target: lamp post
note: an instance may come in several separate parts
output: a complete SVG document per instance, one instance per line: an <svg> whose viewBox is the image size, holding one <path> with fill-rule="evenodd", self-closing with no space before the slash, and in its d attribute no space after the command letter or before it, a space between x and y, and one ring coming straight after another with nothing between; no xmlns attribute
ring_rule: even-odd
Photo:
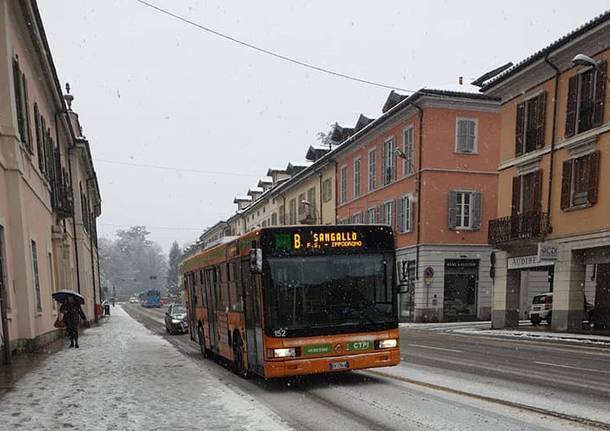
<svg viewBox="0 0 610 431"><path fill-rule="evenodd" d="M572 60L573 65L594 67L605 79L610 84L610 77L600 68L599 63L592 58L586 55L582 54L576 54Z"/></svg>

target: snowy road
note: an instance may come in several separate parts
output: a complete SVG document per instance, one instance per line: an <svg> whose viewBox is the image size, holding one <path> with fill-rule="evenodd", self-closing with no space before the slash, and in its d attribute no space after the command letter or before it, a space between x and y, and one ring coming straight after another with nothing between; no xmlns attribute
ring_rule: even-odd
<svg viewBox="0 0 610 431"><path fill-rule="evenodd" d="M411 383L400 378L411 376L410 364L380 370L384 375L370 371L333 375L317 376L294 380L267 381L256 378L249 380L241 379L217 363L201 359L197 347L186 336L166 336L163 324L163 310L146 310L136 306L125 306L129 313L160 337L164 337L185 356L184 361L194 361L212 377L227 386L248 394L254 399L267 407L296 429L319 430L420 430L476 430L480 429L507 430L521 429L534 430L591 429L591 427L499 403L440 389L434 385L427 387L419 383Z"/></svg>

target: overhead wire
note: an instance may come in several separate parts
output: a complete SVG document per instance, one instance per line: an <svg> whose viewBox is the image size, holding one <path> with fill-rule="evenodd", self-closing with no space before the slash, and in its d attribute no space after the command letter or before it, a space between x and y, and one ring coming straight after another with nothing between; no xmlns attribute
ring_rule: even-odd
<svg viewBox="0 0 610 431"><path fill-rule="evenodd" d="M287 56L271 50L260 47L248 42L243 41L234 37L198 23L161 7L144 0L135 0L135 1L156 11L176 19L221 38L225 39L253 50L306 68L337 77L369 85L392 90L398 90L415 94L416 90L407 89L362 78L328 69L323 67Z"/></svg>
<svg viewBox="0 0 610 431"><path fill-rule="evenodd" d="M260 175L245 173L238 172L216 171L210 171L187 168L175 167L158 165L138 163L120 161L103 159L95 158L96 163L100 162L103 163L120 165L136 167L141 168L148 168L172 171L181 172L198 173L208 175L223 175L230 176L253 177L260 177Z"/></svg>

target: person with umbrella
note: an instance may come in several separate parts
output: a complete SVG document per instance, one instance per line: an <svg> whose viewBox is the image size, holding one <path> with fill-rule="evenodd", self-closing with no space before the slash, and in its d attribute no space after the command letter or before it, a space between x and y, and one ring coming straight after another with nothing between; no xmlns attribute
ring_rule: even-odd
<svg viewBox="0 0 610 431"><path fill-rule="evenodd" d="M78 339L78 324L81 319L86 322L86 317L81 308L81 304L84 304L84 297L75 292L65 290L56 292L52 295L54 299L62 304L59 311L63 314L63 320L65 324L66 330L71 342L70 347L79 348Z"/></svg>

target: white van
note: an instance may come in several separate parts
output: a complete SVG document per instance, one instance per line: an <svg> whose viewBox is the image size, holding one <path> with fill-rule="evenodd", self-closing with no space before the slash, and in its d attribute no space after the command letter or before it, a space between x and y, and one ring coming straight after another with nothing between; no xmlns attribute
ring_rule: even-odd
<svg viewBox="0 0 610 431"><path fill-rule="evenodd" d="M550 325L552 320L552 313L553 293L549 292L534 296L529 314L529 318L533 325L537 325L541 323L542 320L546 320Z"/></svg>

